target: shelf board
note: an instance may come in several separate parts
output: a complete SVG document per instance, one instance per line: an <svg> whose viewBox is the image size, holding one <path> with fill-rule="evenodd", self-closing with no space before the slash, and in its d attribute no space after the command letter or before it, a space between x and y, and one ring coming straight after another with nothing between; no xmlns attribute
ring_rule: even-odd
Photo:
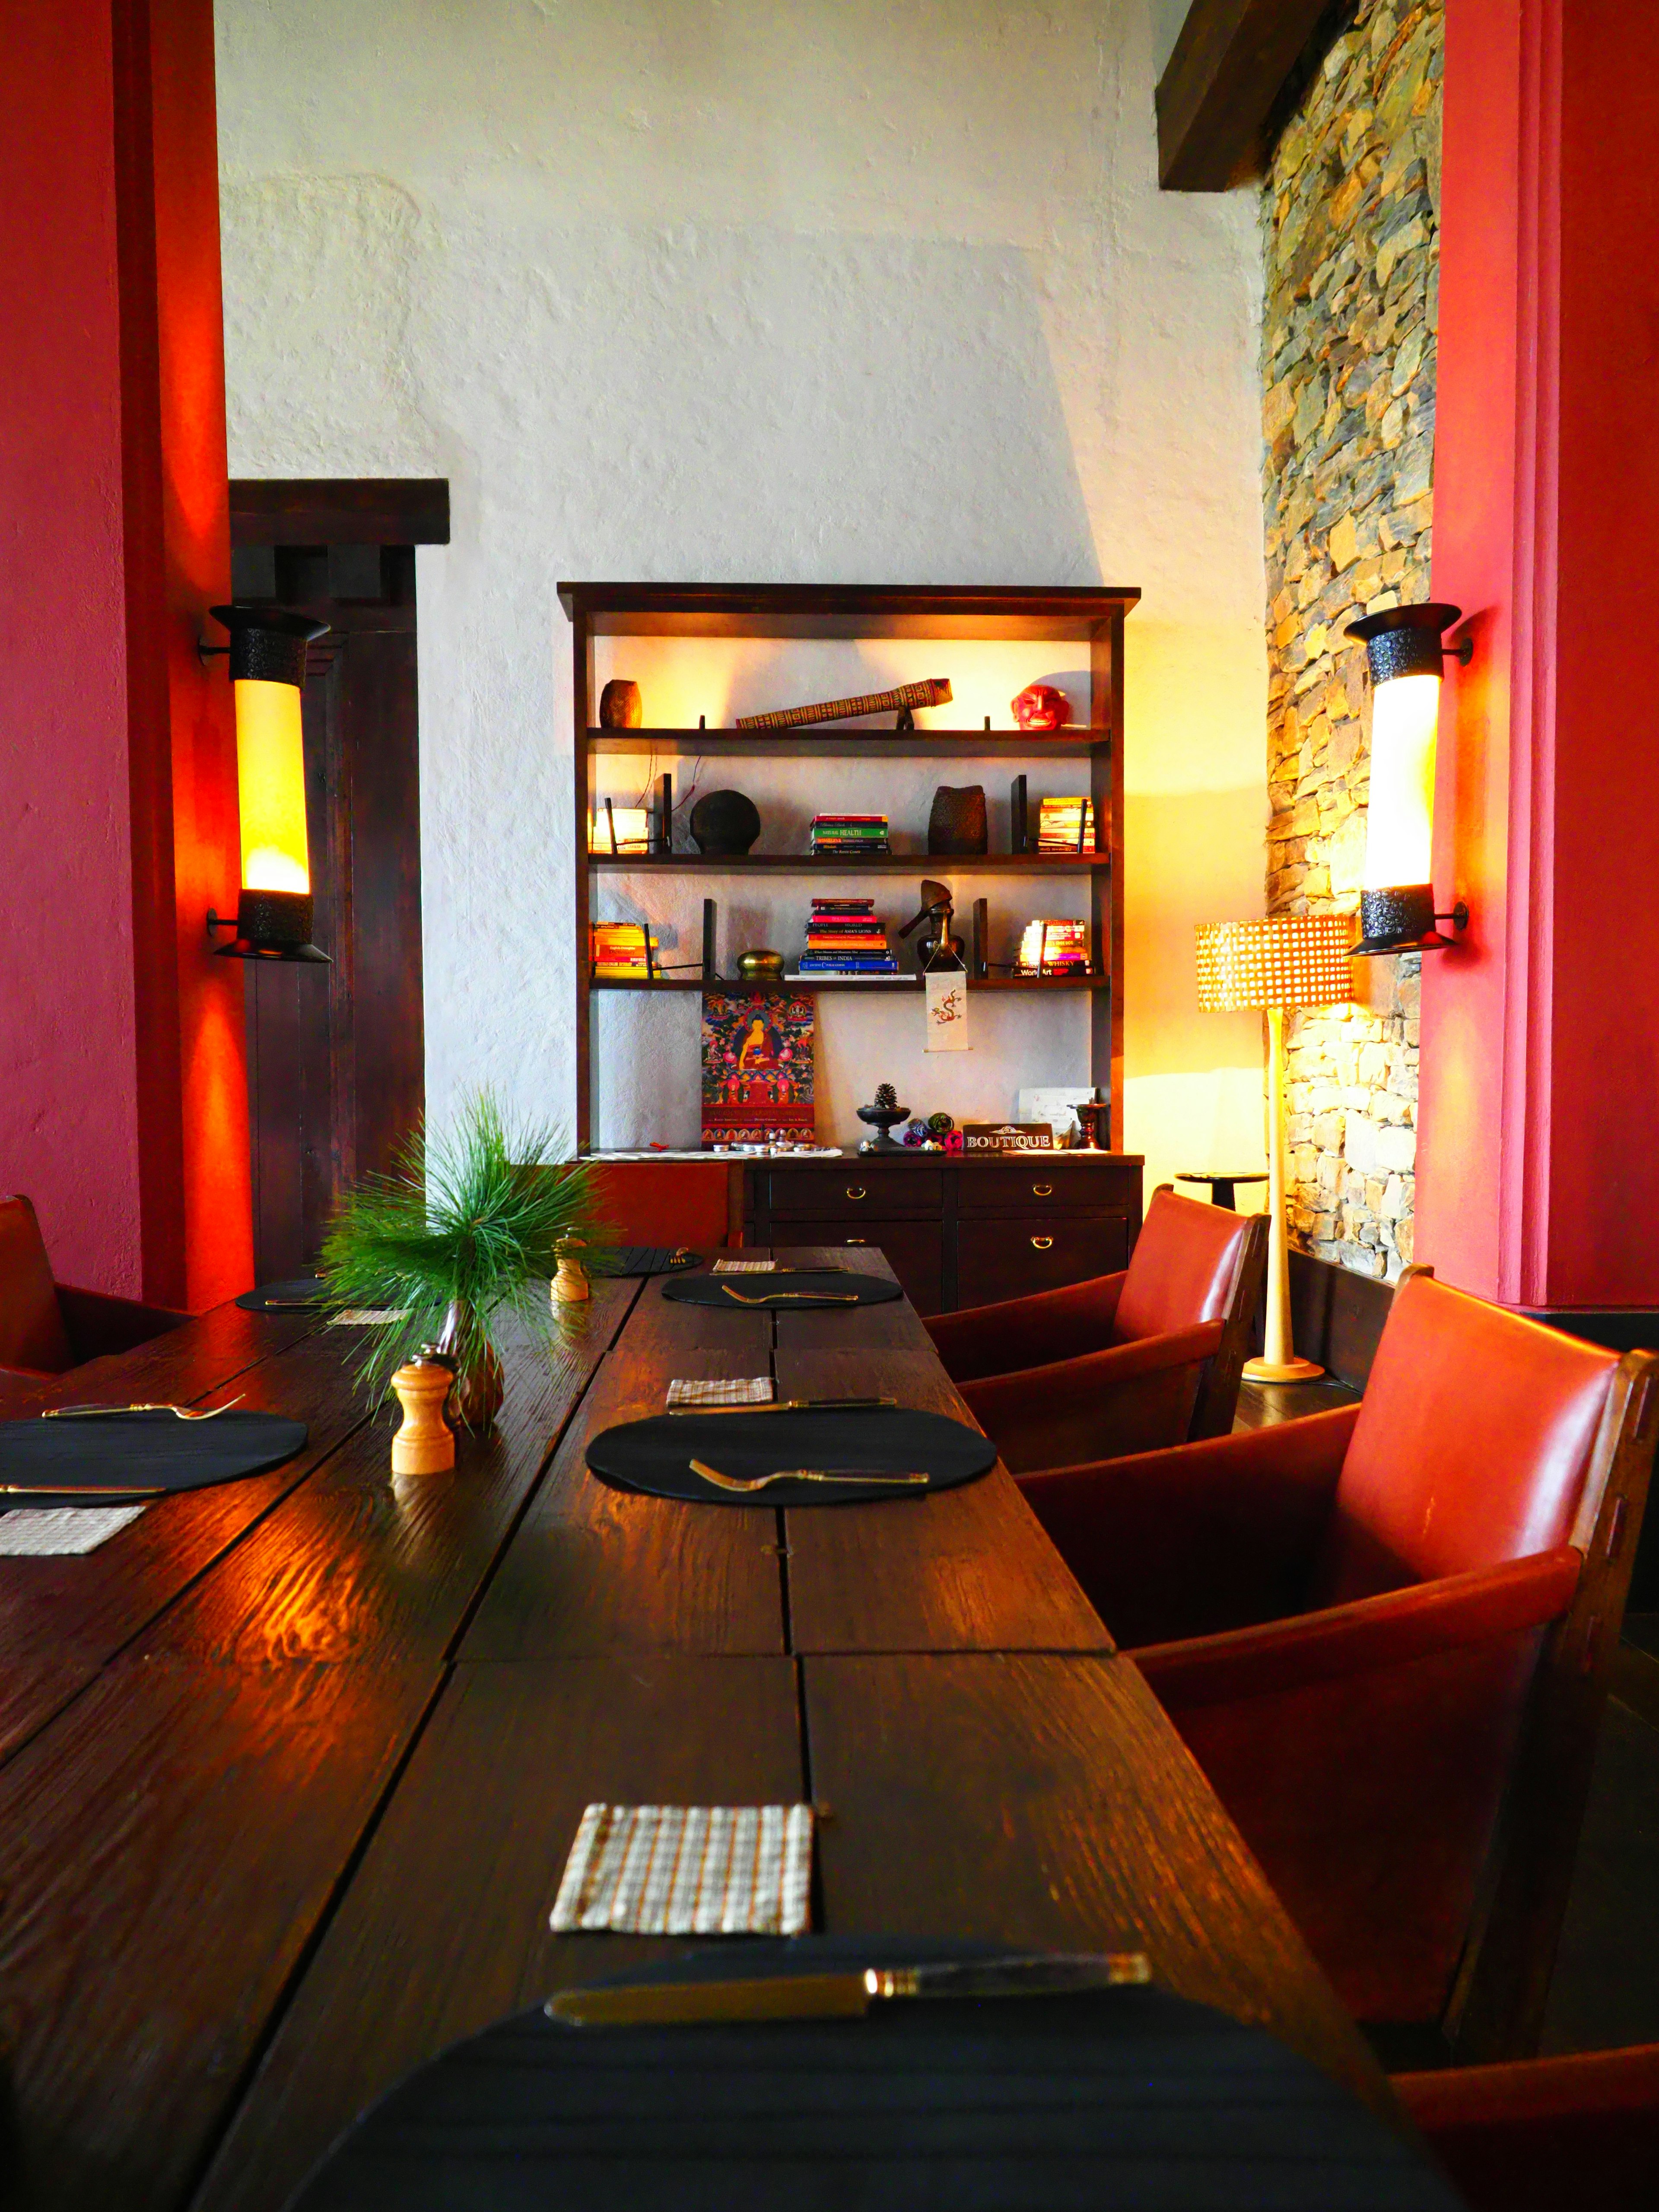
<svg viewBox="0 0 1659 2212"><path fill-rule="evenodd" d="M1106 586L925 586L560 581L557 593L568 617L584 619L592 636L685 636L861 639L879 637L1086 642L1105 635L1133 608L1141 595L1138 588Z"/></svg>
<svg viewBox="0 0 1659 2212"><path fill-rule="evenodd" d="M879 855L860 859L750 853L741 856L588 854L588 866L602 871L727 873L737 872L789 872L805 875L870 872L894 872L942 878L966 874L1039 875L1085 874L1110 869L1110 856L1105 854L944 855L921 853Z"/></svg>
<svg viewBox="0 0 1659 2212"><path fill-rule="evenodd" d="M1015 731L951 731L934 729L901 733L881 730L851 732L830 725L787 732L672 728L626 730L589 729L589 751L602 755L665 753L684 757L696 756L801 758L994 758L1088 760L1097 749L1110 748L1110 732L1073 728L1050 735Z"/></svg>
<svg viewBox="0 0 1659 2212"><path fill-rule="evenodd" d="M619 978L591 978L588 988L595 991L724 991L737 994L756 990L772 991L794 995L833 990L856 991L872 996L918 992L922 980L912 975L881 981L834 977L749 984L726 977L705 986L703 979L673 975L652 981ZM1040 994L1088 992L1109 988L1109 978L1102 976L1036 978L1004 976L981 979L968 977L970 990Z"/></svg>

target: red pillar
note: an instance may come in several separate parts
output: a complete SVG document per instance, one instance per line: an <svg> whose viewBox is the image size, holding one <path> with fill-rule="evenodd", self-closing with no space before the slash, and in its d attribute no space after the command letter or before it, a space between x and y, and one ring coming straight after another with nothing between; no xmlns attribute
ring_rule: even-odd
<svg viewBox="0 0 1659 2212"><path fill-rule="evenodd" d="M194 655L209 603L228 593L228 547L211 0L17 0L6 10L9 124L0 141L0 284L9 304L0 374L0 808L7 894L0 948L0 1185L34 1197L60 1279L198 1307L246 1285L252 1260L240 975L233 963L212 961L202 930L206 906L234 898L237 876L234 734L223 668L208 676Z"/></svg>
<svg viewBox="0 0 1659 2212"><path fill-rule="evenodd" d="M1468 899L1474 920L1466 947L1424 964L1417 1252L1449 1280L1511 1304L1564 1307L1659 1304L1659 745L1653 741L1651 520L1659 507L1659 10L1589 0L1448 0L1433 593L1468 611L1476 656L1447 682L1437 812L1438 884Z"/></svg>

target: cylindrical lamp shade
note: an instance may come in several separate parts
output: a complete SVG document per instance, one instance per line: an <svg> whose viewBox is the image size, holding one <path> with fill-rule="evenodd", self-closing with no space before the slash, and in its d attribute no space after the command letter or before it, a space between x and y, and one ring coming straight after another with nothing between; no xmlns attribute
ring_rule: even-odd
<svg viewBox="0 0 1659 2212"><path fill-rule="evenodd" d="M1437 722L1444 659L1442 634L1462 617L1459 608L1441 602L1391 608L1346 625L1346 634L1364 641L1374 688L1366 845L1362 872L1358 953L1389 952L1437 945L1432 882L1432 834Z"/></svg>
<svg viewBox="0 0 1659 2212"><path fill-rule="evenodd" d="M1306 1007L1344 1003L1352 998L1352 950L1354 927L1351 915L1323 914L1273 916L1260 920L1198 926L1197 932L1198 997L1201 1009L1218 1012L1268 1007Z"/></svg>
<svg viewBox="0 0 1659 2212"><path fill-rule="evenodd" d="M210 611L231 633L230 665L236 723L242 879L235 941L220 949L226 957L321 963L327 957L310 943L313 914L306 802L302 706L307 644L328 625L282 610L232 605Z"/></svg>

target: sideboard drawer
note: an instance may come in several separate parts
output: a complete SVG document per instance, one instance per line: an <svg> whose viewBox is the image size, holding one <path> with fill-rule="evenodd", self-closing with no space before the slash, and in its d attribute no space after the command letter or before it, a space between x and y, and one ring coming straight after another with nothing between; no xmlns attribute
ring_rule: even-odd
<svg viewBox="0 0 1659 2212"><path fill-rule="evenodd" d="M856 1221L868 1215L886 1221L909 1215L938 1220L943 1213L944 1177L939 1167L854 1161L829 1170L784 1169L772 1170L769 1179L770 1211L775 1217Z"/></svg>
<svg viewBox="0 0 1659 2212"><path fill-rule="evenodd" d="M1031 1212L1115 1212L1138 1215L1140 1171L1138 1166L1070 1164L1044 1164L1041 1154L1022 1157L1017 1162L968 1162L963 1165L958 1188L958 1211L961 1215L1022 1214Z"/></svg>
<svg viewBox="0 0 1659 2212"><path fill-rule="evenodd" d="M908 1297L920 1314L935 1314L942 1310L944 1230L939 1222L891 1219L860 1224L857 1231L843 1232L840 1223L810 1239L815 1244L826 1248L857 1246L880 1249ZM777 1238L778 1249L786 1249L782 1237Z"/></svg>
<svg viewBox="0 0 1659 2212"><path fill-rule="evenodd" d="M960 1219L957 1230L957 1310L1017 1297L1117 1272L1127 1265L1128 1225L1124 1218L1110 1216L1038 1215Z"/></svg>

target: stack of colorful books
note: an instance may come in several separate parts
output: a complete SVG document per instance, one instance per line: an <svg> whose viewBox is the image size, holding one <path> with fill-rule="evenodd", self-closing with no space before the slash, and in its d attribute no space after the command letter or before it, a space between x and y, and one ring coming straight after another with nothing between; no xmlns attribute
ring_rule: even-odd
<svg viewBox="0 0 1659 2212"><path fill-rule="evenodd" d="M1095 840L1092 801L1082 797L1044 797L1040 803L1038 849L1040 853L1092 852Z"/></svg>
<svg viewBox="0 0 1659 2212"><path fill-rule="evenodd" d="M1089 971L1088 923L1063 920L1033 920L1024 928L1014 970L1016 976L1085 976Z"/></svg>
<svg viewBox="0 0 1659 2212"><path fill-rule="evenodd" d="M815 815L811 825L811 848L813 857L836 857L854 860L891 852L888 817L884 814L836 814Z"/></svg>
<svg viewBox="0 0 1659 2212"><path fill-rule="evenodd" d="M592 923L590 933L592 974L595 980L647 979L650 973L647 951L647 932L644 924ZM659 941L654 933L650 937L651 962L654 963Z"/></svg>
<svg viewBox="0 0 1659 2212"><path fill-rule="evenodd" d="M897 975L898 965L885 930L874 912L874 901L815 899L807 927L806 947L799 965L801 975L882 976Z"/></svg>

